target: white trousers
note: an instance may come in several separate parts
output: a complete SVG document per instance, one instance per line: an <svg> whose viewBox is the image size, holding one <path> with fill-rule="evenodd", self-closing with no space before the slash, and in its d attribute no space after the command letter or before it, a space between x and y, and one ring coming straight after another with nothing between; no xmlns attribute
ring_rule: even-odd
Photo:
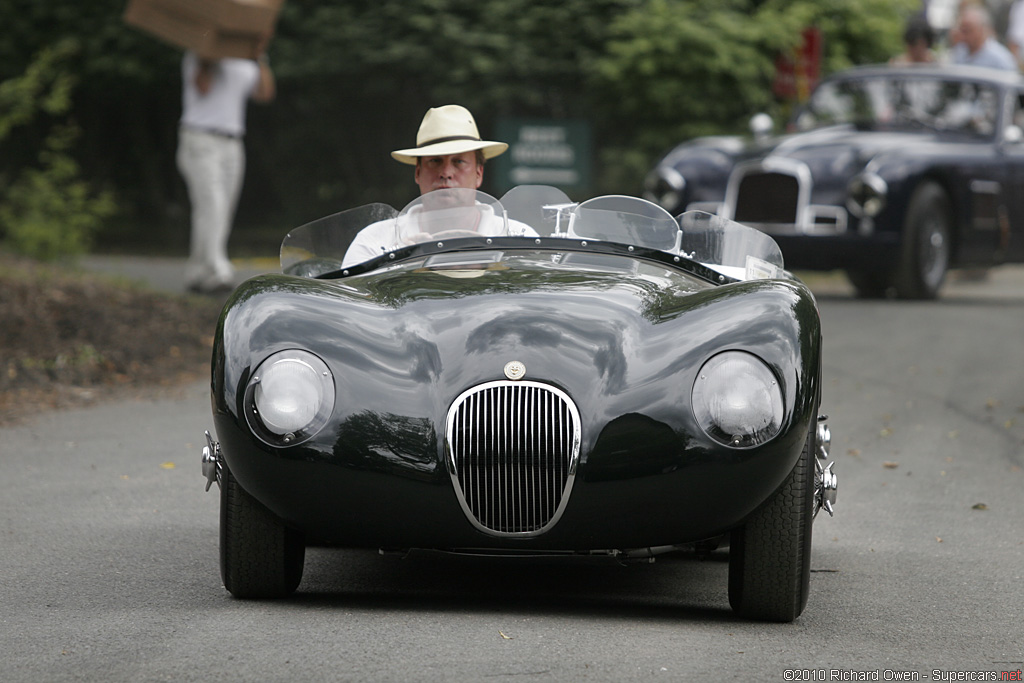
<svg viewBox="0 0 1024 683"><path fill-rule="evenodd" d="M191 207L191 226L190 253L185 270L185 286L191 289L206 290L233 285L234 271L227 254L227 245L244 176L245 154L243 140L186 129L180 129L176 162L187 186Z"/></svg>

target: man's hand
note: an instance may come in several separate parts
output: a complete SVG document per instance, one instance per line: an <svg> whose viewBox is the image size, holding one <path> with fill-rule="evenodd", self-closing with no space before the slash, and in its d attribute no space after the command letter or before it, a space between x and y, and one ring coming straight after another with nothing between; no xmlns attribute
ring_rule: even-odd
<svg viewBox="0 0 1024 683"><path fill-rule="evenodd" d="M253 101L260 103L268 103L274 100L276 93L276 82L267 57L266 50L272 37L273 33L267 33L262 35L257 45L255 58L260 68L259 80L255 89L252 94Z"/></svg>

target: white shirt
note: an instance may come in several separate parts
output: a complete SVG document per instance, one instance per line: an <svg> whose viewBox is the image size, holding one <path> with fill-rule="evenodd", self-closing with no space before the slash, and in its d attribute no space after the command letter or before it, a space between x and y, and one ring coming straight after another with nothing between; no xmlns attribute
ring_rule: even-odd
<svg viewBox="0 0 1024 683"><path fill-rule="evenodd" d="M244 135L247 103L259 83L260 68L257 62L245 59L227 58L216 61L213 68L213 77L210 90L203 96L196 87L195 80L199 67L199 59L193 51L185 52L182 62L183 93L182 98L183 111L180 123L186 127L238 136Z"/></svg>
<svg viewBox="0 0 1024 683"><path fill-rule="evenodd" d="M990 36L976 53L971 53L965 43L957 43L951 52L952 62L958 64L1008 70L1017 70L1016 61L1009 49Z"/></svg>
<svg viewBox="0 0 1024 683"><path fill-rule="evenodd" d="M342 268L358 264L407 245L400 244L396 218L370 224L361 230L350 245L343 259ZM490 206L477 204L482 213L478 233L483 236L506 236L504 219L494 214ZM514 220L508 220L508 236L537 237L538 233L528 225ZM422 206L416 206L404 216L414 216L422 210Z"/></svg>

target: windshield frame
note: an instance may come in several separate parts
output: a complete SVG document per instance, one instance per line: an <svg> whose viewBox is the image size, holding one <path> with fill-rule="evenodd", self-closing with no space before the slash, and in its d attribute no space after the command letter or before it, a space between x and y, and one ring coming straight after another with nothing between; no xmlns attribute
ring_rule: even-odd
<svg viewBox="0 0 1024 683"><path fill-rule="evenodd" d="M771 237L760 231L711 214L691 212L675 217L648 200L622 195L599 196L576 205L554 188L539 186L532 188L515 188L521 195L509 203L517 209L507 212L499 200L472 190L472 201L459 204L474 212L482 206L494 222L491 231L444 236L444 231L401 231L402 222L422 217L423 197L409 204L401 213L383 204L370 205L332 215L297 228L287 235L281 247L283 273L306 277L337 278L369 273L392 264L441 253L506 250L567 251L592 251L657 261L719 283L734 280L782 277L784 272L781 254ZM355 243L352 234L370 226L368 220L384 216L381 233L406 238L404 242L362 261L343 263L344 255L329 250L345 243L345 239L319 239L304 233L327 230L349 233L349 246ZM751 248L754 261L741 262L724 250L738 248ZM530 208L527 198L534 192L540 201ZM308 245L326 245L327 251L320 253ZM450 227L451 222L441 221L439 228ZM308 247L304 252L295 248L296 243ZM693 233L688 239L680 225ZM520 222L516 216L531 222Z"/></svg>

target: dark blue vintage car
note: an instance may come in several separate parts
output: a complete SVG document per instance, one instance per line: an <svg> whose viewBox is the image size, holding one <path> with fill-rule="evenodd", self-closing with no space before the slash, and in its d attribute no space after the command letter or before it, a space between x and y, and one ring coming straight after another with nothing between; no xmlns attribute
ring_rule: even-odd
<svg viewBox="0 0 1024 683"><path fill-rule="evenodd" d="M1017 73L991 69L944 65L899 67L875 66L850 69L823 81L795 117L789 133L771 138L763 115L753 118L754 137L708 137L685 142L667 154L646 179L646 196L673 213L701 209L761 229L778 241L790 269L845 270L860 296L927 299L936 297L950 267L986 267L1024 259L1024 81Z"/></svg>
<svg viewBox="0 0 1024 683"><path fill-rule="evenodd" d="M236 597L284 596L299 588L307 543L392 550L424 549L493 555L599 556L648 560L662 552L729 545L729 602L744 617L788 622L799 615L807 601L812 520L822 506L831 514L837 485L828 458L830 435L818 411L821 400L821 329L816 303L808 288L785 271L778 246L763 233L702 212L675 217L643 199L614 196L573 204L555 188L525 187L498 200L468 189L431 191L400 213L380 203L337 214L292 231L281 245L282 271L243 282L226 304L216 331L212 375L214 438L208 434L202 464L208 487L216 481L221 493L221 570L225 587ZM351 243L366 247L367 235L379 243L364 259L351 259Z"/></svg>

